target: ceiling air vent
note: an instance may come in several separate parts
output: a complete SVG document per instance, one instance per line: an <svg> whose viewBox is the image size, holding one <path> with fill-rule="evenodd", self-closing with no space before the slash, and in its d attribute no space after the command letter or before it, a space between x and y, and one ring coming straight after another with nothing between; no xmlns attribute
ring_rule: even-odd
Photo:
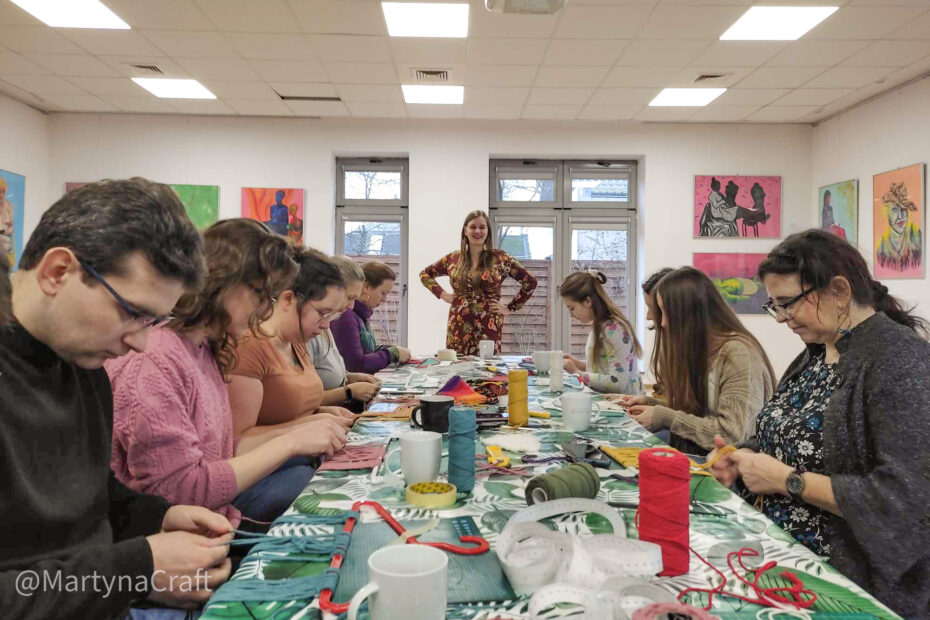
<svg viewBox="0 0 930 620"><path fill-rule="evenodd" d="M163 74L163 71L159 67L155 65L141 64L131 64L130 67L137 72L141 74Z"/></svg>
<svg viewBox="0 0 930 620"><path fill-rule="evenodd" d="M694 83L716 83L721 82L732 76L732 73L707 73L703 74L699 74L694 80Z"/></svg>
<svg viewBox="0 0 930 620"><path fill-rule="evenodd" d="M413 69L414 78L419 82L432 83L445 82L449 81L449 69Z"/></svg>

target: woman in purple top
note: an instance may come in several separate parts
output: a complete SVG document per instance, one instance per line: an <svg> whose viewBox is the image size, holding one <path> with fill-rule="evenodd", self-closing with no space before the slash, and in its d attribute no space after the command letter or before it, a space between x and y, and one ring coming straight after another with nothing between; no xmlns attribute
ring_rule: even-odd
<svg viewBox="0 0 930 620"><path fill-rule="evenodd" d="M386 298L396 280L396 275L388 265L377 261L370 261L361 266L366 277L360 298L356 300L353 308L347 311L329 326L338 349L344 360L347 371L373 374L394 362L405 363L411 358L409 349L394 345L378 345L369 324L369 320L373 312Z"/></svg>

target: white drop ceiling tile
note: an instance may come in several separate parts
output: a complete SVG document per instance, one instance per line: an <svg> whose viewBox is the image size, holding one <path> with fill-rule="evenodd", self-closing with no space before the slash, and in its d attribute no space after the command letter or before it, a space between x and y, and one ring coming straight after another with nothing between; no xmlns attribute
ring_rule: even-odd
<svg viewBox="0 0 930 620"><path fill-rule="evenodd" d="M839 63L866 47L870 44L864 41L824 41L800 40L792 43L784 50L766 62L767 66L831 66Z"/></svg>
<svg viewBox="0 0 930 620"><path fill-rule="evenodd" d="M598 67L578 66L574 67L564 66L542 66L539 70L534 85L538 87L596 87L601 83L609 71L609 67Z"/></svg>
<svg viewBox="0 0 930 620"><path fill-rule="evenodd" d="M22 55L11 52L0 52L0 75L11 74L38 75L46 75L52 72L48 69L31 61Z"/></svg>
<svg viewBox="0 0 930 620"><path fill-rule="evenodd" d="M415 63L433 65L460 64L465 63L467 54L467 43L465 38L437 38L415 37L394 37L389 40L391 56L395 63Z"/></svg>
<svg viewBox="0 0 930 620"><path fill-rule="evenodd" d="M617 66L610 71L601 85L602 88L607 87L665 87L679 75L680 71L677 67L631 67Z"/></svg>
<svg viewBox="0 0 930 620"><path fill-rule="evenodd" d="M738 105L734 106L716 105L712 104L702 108L688 120L695 122L737 122L742 120L749 116L759 109L760 105Z"/></svg>
<svg viewBox="0 0 930 620"><path fill-rule="evenodd" d="M34 94L19 88L7 82L0 75L0 94L4 94L35 107L40 110L49 112L58 110L57 106Z"/></svg>
<svg viewBox="0 0 930 620"><path fill-rule="evenodd" d="M906 24L926 10L925 7L902 6L866 7L856 7L844 6L805 35L806 39L818 39L839 40L854 39L873 40L882 38L892 31Z"/></svg>
<svg viewBox="0 0 930 620"><path fill-rule="evenodd" d="M226 100L231 99L248 100L252 101L261 100L271 100L280 101L279 97L268 83L259 81L235 81L213 80L206 80L201 83L211 92L219 98Z"/></svg>
<svg viewBox="0 0 930 620"><path fill-rule="evenodd" d="M364 63L342 62L326 62L324 66L328 77L327 81L336 83L373 84L398 84L398 78L395 66L390 63Z"/></svg>
<svg viewBox="0 0 930 620"><path fill-rule="evenodd" d="M220 30L230 32L252 32L281 33L300 32L294 15L285 0L195 0L197 5Z"/></svg>
<svg viewBox="0 0 930 620"><path fill-rule="evenodd" d="M573 38L590 39L594 38L613 39L630 39L637 33L653 11L653 7L648 5L631 5L619 6L597 5L582 5L569 3L561 10L561 17L555 32L555 38Z"/></svg>
<svg viewBox="0 0 930 620"><path fill-rule="evenodd" d="M352 102L399 103L404 101L402 91L399 85L377 85L355 84L339 84L335 87L339 96L346 102ZM465 92L467 97L468 91Z"/></svg>
<svg viewBox="0 0 930 620"><path fill-rule="evenodd" d="M221 100L169 99L169 104L179 112L186 114L201 115L234 115L235 113L232 109Z"/></svg>
<svg viewBox="0 0 930 620"><path fill-rule="evenodd" d="M908 23L893 31L887 38L894 39L913 39L917 40L924 39L930 39L930 9L928 11L909 21Z"/></svg>
<svg viewBox="0 0 930 620"><path fill-rule="evenodd" d="M97 57L123 76L132 77L160 77L185 78L190 77L189 73L174 60L162 55L144 56L109 56L105 55ZM146 73L134 68L133 65L152 66L158 67L162 72L161 74Z"/></svg>
<svg viewBox="0 0 930 620"><path fill-rule="evenodd" d="M611 5L615 6L620 5L654 5L659 3L659 0L570 0L574 3L580 5L584 4L591 5ZM718 4L722 4L726 2L718 2Z"/></svg>
<svg viewBox="0 0 930 620"><path fill-rule="evenodd" d="M481 3L473 3L470 9L468 38L548 38L552 34L559 17L558 15L526 15L494 13L485 10Z"/></svg>
<svg viewBox="0 0 930 620"><path fill-rule="evenodd" d="M24 10L10 2L0 2L0 25L9 25L40 26L44 25L43 23Z"/></svg>
<svg viewBox="0 0 930 620"><path fill-rule="evenodd" d="M859 88L875 82L893 72L894 68L882 67L856 67L842 66L829 69L803 85L807 88Z"/></svg>
<svg viewBox="0 0 930 620"><path fill-rule="evenodd" d="M738 83L738 87L743 88L796 88L807 82L817 75L825 71L826 67L766 67L758 68Z"/></svg>
<svg viewBox="0 0 930 620"><path fill-rule="evenodd" d="M640 121L667 122L684 121L688 120L695 115L700 108L696 107L647 107L641 109L634 118Z"/></svg>
<svg viewBox="0 0 930 620"><path fill-rule="evenodd" d="M293 112L287 106L283 101L239 99L224 99L225 103L237 113L241 115L252 116L293 116Z"/></svg>
<svg viewBox="0 0 930 620"><path fill-rule="evenodd" d="M444 105L422 104L406 104L408 116L412 118L464 118L464 105Z"/></svg>
<svg viewBox="0 0 930 620"><path fill-rule="evenodd" d="M155 31L148 31L144 33L147 38L165 54L177 58L240 58L239 54L231 44L218 32ZM110 52L116 54L132 54L132 51Z"/></svg>
<svg viewBox="0 0 930 620"><path fill-rule="evenodd" d="M179 58L178 63L189 72L192 77L199 80L246 81L260 81L260 77L247 61L238 59L188 58Z"/></svg>
<svg viewBox="0 0 930 620"><path fill-rule="evenodd" d="M758 107L772 102L790 92L788 88L778 89L731 88L714 100L713 105L736 106L753 106Z"/></svg>
<svg viewBox="0 0 930 620"><path fill-rule="evenodd" d="M622 39L551 39L542 64L549 65L564 65L575 66L579 65L600 66L612 66L631 41Z"/></svg>
<svg viewBox="0 0 930 620"><path fill-rule="evenodd" d="M304 32L313 33L355 35L386 35L387 31L380 3L369 0L289 0L289 6L296 15L300 26Z"/></svg>
<svg viewBox="0 0 930 620"><path fill-rule="evenodd" d="M0 44L12 51L19 52L82 54L87 53L83 49L51 28L44 26L22 26L2 25L0 29Z"/></svg>
<svg viewBox="0 0 930 620"><path fill-rule="evenodd" d="M866 66L903 67L930 55L930 39L926 40L904 41L878 41L846 60L841 64L851 66Z"/></svg>
<svg viewBox="0 0 930 620"><path fill-rule="evenodd" d="M823 106L852 93L855 89L850 88L846 89L824 88L799 88L774 102L774 105L781 106L810 105Z"/></svg>
<svg viewBox="0 0 930 620"><path fill-rule="evenodd" d="M594 90L593 88L533 88L526 103L533 104L553 105L568 104L584 104L589 100Z"/></svg>
<svg viewBox="0 0 930 620"><path fill-rule="evenodd" d="M708 47L694 60L695 64L742 67L751 67L761 65L786 48L790 42L786 41L716 41Z"/></svg>
<svg viewBox="0 0 930 620"><path fill-rule="evenodd" d="M54 94L88 94L77 86L58 76L44 75L39 76L33 75L7 75L2 78L17 87L43 97Z"/></svg>
<svg viewBox="0 0 930 620"><path fill-rule="evenodd" d="M60 31L72 41L92 54L97 55L139 55L158 54L159 50L154 46L139 32L131 30L113 30L64 28Z"/></svg>
<svg viewBox="0 0 930 620"><path fill-rule="evenodd" d="M874 6L877 5L894 5L917 6L930 6L930 0L850 0L848 4L851 6L866 5Z"/></svg>
<svg viewBox="0 0 930 620"><path fill-rule="evenodd" d="M407 117L407 107L405 103L389 102L365 102L357 101L355 102L347 102L346 105L353 117L384 118Z"/></svg>
<svg viewBox="0 0 930 620"><path fill-rule="evenodd" d="M146 92L146 96L101 95L100 98L124 112L137 113L172 113L176 110L171 107L167 100L158 98Z"/></svg>
<svg viewBox="0 0 930 620"><path fill-rule="evenodd" d="M816 111L820 106L775 106L771 105L765 107L746 118L747 121L756 122L789 122L796 121L802 117Z"/></svg>
<svg viewBox="0 0 930 620"><path fill-rule="evenodd" d="M641 106L649 103L662 90L658 88L601 88L596 90L592 98L588 101L589 105L607 105L607 106L620 104L637 105Z"/></svg>
<svg viewBox="0 0 930 620"><path fill-rule="evenodd" d="M95 96L86 94L49 94L43 96L44 98L65 110L77 112L116 112L120 110L112 105Z"/></svg>
<svg viewBox="0 0 930 620"><path fill-rule="evenodd" d="M308 41L301 34L279 34L271 35L264 33L225 33L226 40L245 58L249 59L272 60L297 60L314 58L314 54Z"/></svg>
<svg viewBox="0 0 930 620"><path fill-rule="evenodd" d="M586 120L632 120L644 106L631 104L621 105L601 105L587 104L576 118Z"/></svg>
<svg viewBox="0 0 930 620"><path fill-rule="evenodd" d="M646 22L637 34L638 39L676 39L681 40L692 39L717 40L745 11L745 7L735 6L684 6L659 4L651 14Z"/></svg>
<svg viewBox="0 0 930 620"><path fill-rule="evenodd" d="M708 45L707 41L638 40L633 40L626 48L617 61L617 66L664 66L683 67L691 63Z"/></svg>
<svg viewBox="0 0 930 620"><path fill-rule="evenodd" d="M382 61L390 57L390 50L387 37L379 36L351 35L331 35L317 34L306 36L317 59L325 61L373 62Z"/></svg>
<svg viewBox="0 0 930 620"><path fill-rule="evenodd" d="M329 82L329 76L320 63L312 61L254 60L249 63L262 79L269 82Z"/></svg>
<svg viewBox="0 0 930 620"><path fill-rule="evenodd" d="M115 95L120 96L141 97L150 93L135 83L130 79L123 77L112 78L106 77L71 77L67 80L87 92L97 96Z"/></svg>
<svg viewBox="0 0 930 620"><path fill-rule="evenodd" d="M659 0L662 5L725 5L747 7L752 4L754 4L753 0ZM791 4L799 5L811 2L812 0L790 0ZM782 3L778 0L766 0L765 5L772 5ZM822 2L823 0L816 0ZM841 2L846 0L840 0Z"/></svg>
<svg viewBox="0 0 930 620"><path fill-rule="evenodd" d="M584 107L580 104L574 105L525 105L521 117L524 119L575 119Z"/></svg>
<svg viewBox="0 0 930 620"><path fill-rule="evenodd" d="M521 104L466 104L465 109L465 118L490 119L519 119L521 115L523 107Z"/></svg>
<svg viewBox="0 0 930 620"><path fill-rule="evenodd" d="M82 55L74 54L32 54L28 53L23 55L35 63L59 75L67 77L104 77L121 75L117 71L94 56L87 54Z"/></svg>
<svg viewBox="0 0 930 620"><path fill-rule="evenodd" d="M287 101L286 104L297 116L305 116L334 117L349 116L349 112L344 103L337 101Z"/></svg>
<svg viewBox="0 0 930 620"><path fill-rule="evenodd" d="M136 30L194 30L205 31L214 30L217 28L191 0L160 0L156 2L149 0L106 0L104 4Z"/></svg>
<svg viewBox="0 0 930 620"><path fill-rule="evenodd" d="M531 86L536 76L537 70L536 66L514 65L470 65L467 69L465 79L465 85L488 86L499 86L522 87Z"/></svg>
<svg viewBox="0 0 930 620"><path fill-rule="evenodd" d="M467 62L472 65L501 63L525 65L538 65L542 63L549 41L545 39L489 38L482 39L469 39L467 45Z"/></svg>
<svg viewBox="0 0 930 620"><path fill-rule="evenodd" d="M276 94L274 98L278 98L278 95L304 97L337 97L339 96L333 84L319 83L274 82L269 85Z"/></svg>
<svg viewBox="0 0 930 620"><path fill-rule="evenodd" d="M521 105L526 102L530 89L528 88L510 87L500 87L468 86L465 90L465 102L466 106L475 104L482 105Z"/></svg>

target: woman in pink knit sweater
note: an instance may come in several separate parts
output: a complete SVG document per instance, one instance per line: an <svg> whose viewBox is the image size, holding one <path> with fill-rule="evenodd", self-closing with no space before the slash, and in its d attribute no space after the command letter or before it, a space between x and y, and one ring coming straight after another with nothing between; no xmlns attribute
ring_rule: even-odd
<svg viewBox="0 0 930 620"><path fill-rule="evenodd" d="M151 333L146 350L114 359L105 365L113 387L114 421L111 467L119 481L135 490L164 497L168 502L200 505L223 513L236 528L241 514L232 504L237 496L272 473L293 456L331 455L345 445L345 427L331 417L299 425L285 434L250 437L234 443L233 424L225 378L236 362L235 340L271 316L275 296L290 285L298 270L285 239L271 233L263 224L247 219L222 220L203 233L208 275L203 288L183 295L175 308L175 319Z"/></svg>

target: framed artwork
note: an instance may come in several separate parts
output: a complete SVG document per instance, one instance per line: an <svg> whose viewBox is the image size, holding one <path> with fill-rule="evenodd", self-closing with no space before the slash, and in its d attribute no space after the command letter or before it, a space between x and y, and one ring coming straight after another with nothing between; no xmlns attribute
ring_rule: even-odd
<svg viewBox="0 0 930 620"><path fill-rule="evenodd" d="M177 193L185 207L188 215L199 231L203 230L218 221L219 205L219 187L214 185L169 184L171 188Z"/></svg>
<svg viewBox="0 0 930 620"><path fill-rule="evenodd" d="M265 223L275 233L289 237L299 244L303 243L302 230L304 199L304 189L270 188L242 188L241 199L241 213L242 217L254 219Z"/></svg>
<svg viewBox="0 0 930 620"><path fill-rule="evenodd" d="M24 226L25 188L25 176L0 169L0 251L6 256L11 271L16 270L24 245L23 232Z"/></svg>
<svg viewBox="0 0 930 620"><path fill-rule="evenodd" d="M759 265L768 254L762 253L693 253L693 266L710 277L724 298L737 314L765 314L762 306L768 300L768 296L757 274Z"/></svg>
<svg viewBox="0 0 930 620"><path fill-rule="evenodd" d="M853 179L820 187L818 191L818 210L820 227L845 239L853 245L858 245L858 180Z"/></svg>
<svg viewBox="0 0 930 620"><path fill-rule="evenodd" d="M694 179L694 237L734 238L747 237L776 238L781 237L782 181L780 176L696 175Z"/></svg>
<svg viewBox="0 0 930 620"><path fill-rule="evenodd" d="M924 185L925 165L921 163L873 176L873 235L872 240L875 279L923 278L925 273L922 259L923 249L923 230L925 226L925 194Z"/></svg>

